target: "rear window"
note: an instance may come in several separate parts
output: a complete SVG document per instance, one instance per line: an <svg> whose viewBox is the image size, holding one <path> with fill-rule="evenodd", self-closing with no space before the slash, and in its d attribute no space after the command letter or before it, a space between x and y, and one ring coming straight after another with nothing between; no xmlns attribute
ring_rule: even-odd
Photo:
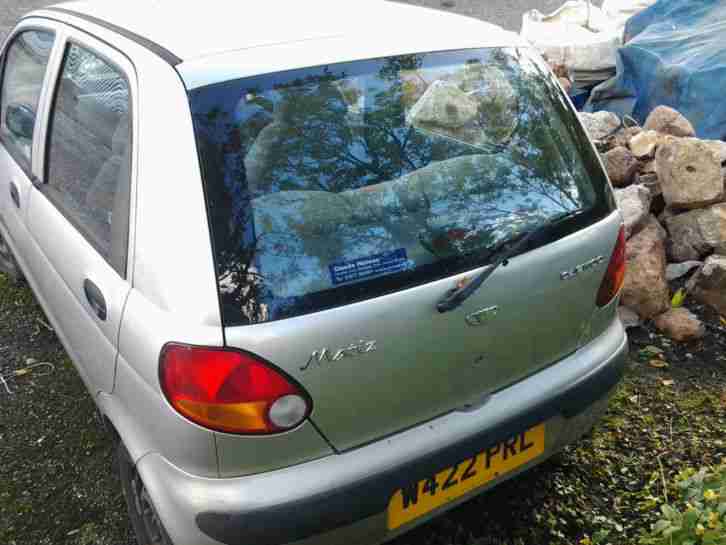
<svg viewBox="0 0 726 545"><path fill-rule="evenodd" d="M410 55L314 67L219 83L191 91L190 98L204 178L224 324L229 325L257 323L295 316L370 298L485 265L497 244L565 212L582 211L576 218L533 243L539 246L603 218L613 207L605 175L565 98L540 60L519 49L485 49Z"/></svg>

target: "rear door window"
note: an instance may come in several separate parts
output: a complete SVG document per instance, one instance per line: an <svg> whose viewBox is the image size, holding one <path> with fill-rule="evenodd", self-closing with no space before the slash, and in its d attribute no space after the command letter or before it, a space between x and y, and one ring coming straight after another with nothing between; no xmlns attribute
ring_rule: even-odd
<svg viewBox="0 0 726 545"><path fill-rule="evenodd" d="M537 242L541 245L602 218L612 207L603 171L570 106L540 60L516 49L487 49L401 56L317 67L214 84L190 93L205 182L224 320L227 325L262 322L307 313L387 293L471 269L486 263L499 244L560 214L581 211L576 220Z"/></svg>
<svg viewBox="0 0 726 545"><path fill-rule="evenodd" d="M98 54L71 42L66 50L50 116L47 158L46 194L61 212L123 278L125 274L128 234L129 194L131 167L131 138L129 85L122 71Z"/></svg>
<svg viewBox="0 0 726 545"><path fill-rule="evenodd" d="M6 50L2 70L2 86L0 90L0 139L26 172L30 173L32 141L35 120L42 88L55 37L51 31L29 30L20 33L12 41Z"/></svg>

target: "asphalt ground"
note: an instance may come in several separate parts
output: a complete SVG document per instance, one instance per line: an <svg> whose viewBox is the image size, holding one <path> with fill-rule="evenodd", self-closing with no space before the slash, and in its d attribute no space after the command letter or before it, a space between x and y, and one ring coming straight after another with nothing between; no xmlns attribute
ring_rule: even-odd
<svg viewBox="0 0 726 545"><path fill-rule="evenodd" d="M40 0L0 0L0 42L3 42L8 32L23 14L48 4L48 2Z"/></svg>
<svg viewBox="0 0 726 545"><path fill-rule="evenodd" d="M552 12L564 3L564 0L399 0L407 3L451 11L482 19L513 31L519 31L521 26L522 14L531 9L537 9L545 13ZM600 4L600 0L596 0L595 4Z"/></svg>
<svg viewBox="0 0 726 545"><path fill-rule="evenodd" d="M523 13L531 9L538 9L546 13L552 11L562 4L564 0L400 0L407 3L453 11L482 19L500 25L510 30L519 31L521 24L521 18ZM0 0L0 41L3 41L7 33L19 17L25 13L49 4L49 0ZM597 0L598 5L601 0Z"/></svg>

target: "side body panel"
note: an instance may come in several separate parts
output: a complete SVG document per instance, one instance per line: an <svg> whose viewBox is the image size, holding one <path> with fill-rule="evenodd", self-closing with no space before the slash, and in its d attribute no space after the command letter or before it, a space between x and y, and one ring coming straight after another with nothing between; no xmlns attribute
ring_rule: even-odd
<svg viewBox="0 0 726 545"><path fill-rule="evenodd" d="M97 26L79 22L67 16L68 23L81 25L94 35L124 52L132 62L138 87L135 103L137 168L131 199L129 274L132 280L119 333L116 378L113 390L101 393L96 402L113 425L135 461L151 451L163 453L192 474L208 477L218 477L218 465L214 433L189 422L174 411L162 395L158 377L159 353L166 342L173 341L209 346L222 346L223 342L203 195L185 90L174 69L142 46Z"/></svg>
<svg viewBox="0 0 726 545"><path fill-rule="evenodd" d="M119 275L46 196L45 164L41 162L38 172L40 182L34 192L26 219L31 239L25 253L37 282L37 288L47 302L49 312L60 325L68 344L71 357L89 379L93 390L110 392L113 388L116 348L123 309L131 281ZM57 45L64 49L66 44L73 42L103 55L124 71L128 79L132 104L136 95L136 85L133 67L125 57L105 44L75 29L62 27L62 38ZM46 158L46 139L48 131L48 119L54 114L50 106L55 89L61 58L60 54L56 59L54 78L46 88L44 120L39 138L38 159ZM99 288L105 303L105 318L92 307L86 292L87 282L91 282ZM132 181L138 154L132 152Z"/></svg>
<svg viewBox="0 0 726 545"><path fill-rule="evenodd" d="M97 393L96 403L115 428L135 461L152 452L160 453L191 474L212 478L220 476L218 441L230 445L222 474L237 474L240 466L254 472L275 469L332 453L332 449L309 422L289 433L265 439L218 434L187 421L172 409L162 394L158 376L159 354L164 344L171 341L203 346L224 346L203 189L186 90L176 71L148 49L109 30L65 14L53 13L49 23L92 41L97 40L125 54L132 68L135 88L134 177L131 191L128 269L129 287L123 309L123 321L118 329L118 352L111 344L94 343L112 352L111 361L102 377L95 375L76 353L79 341L77 325L57 309L64 305L55 298L72 296L71 290L62 284L65 294L49 288L41 273L29 280L91 393ZM48 271L50 262L36 247L29 270ZM52 266L70 272L83 265L83 261L56 258ZM70 243L81 246L86 242L79 234L69 234ZM62 250L50 249L51 256L61 255ZM51 234L42 239L49 245Z"/></svg>
<svg viewBox="0 0 726 545"><path fill-rule="evenodd" d="M30 238L26 223L27 212L33 190L33 184L32 179L37 171L27 164L25 169L19 165L19 159L0 141L0 227L2 235L13 251L16 258L22 267L25 261L24 257L30 244ZM4 57L5 49L10 46L13 39L24 31L40 29L56 33L54 47L54 51L51 56L45 78L44 90L47 89L47 83L53 77L52 70L55 55L57 55L59 38L53 26L39 19L28 19L21 22L8 37L0 54L0 62ZM38 143L42 125L42 110L44 102L44 94L42 91L36 119L34 132L35 136L34 144ZM37 151L33 148L32 159L37 159ZM0 79L3 69L0 63ZM13 202L16 197L18 202Z"/></svg>
<svg viewBox="0 0 726 545"><path fill-rule="evenodd" d="M74 362L73 351L69 337L64 330L58 313L52 311L51 302L42 291L41 279L42 275L35 268L37 255L34 251L34 244L27 225L27 212L32 196L36 191L27 172L22 169L4 146L0 146L0 208L0 229L3 237L10 247L26 279L54 329L63 346ZM55 22L33 17L20 21L13 33L9 36L7 43L16 35L15 31L34 28L48 29L55 32L54 51L50 59L46 82L53 80L61 52L62 30ZM30 173L35 181L42 170L42 158L39 158L38 150L41 145L41 134L49 95L47 82L41 96L36 119L35 132L36 137L33 144L33 164ZM95 386L91 381L86 368L76 365L79 374L89 392L94 392ZM10 182L15 183L18 190L19 206L14 204L10 195Z"/></svg>
<svg viewBox="0 0 726 545"><path fill-rule="evenodd" d="M245 437L213 432L188 421L173 410L162 394L158 376L159 354L165 343L172 341L204 346L223 346L224 342L203 189L186 90L176 72L159 58L144 50L133 55L140 85L139 170L136 205L134 282L125 311L119 342L118 377L114 394L101 401L119 416L117 426L134 460L150 451L163 453L192 474L214 477L238 474L240 465L248 472L262 471L290 465L331 453L331 449L309 422L292 432L274 437Z"/></svg>

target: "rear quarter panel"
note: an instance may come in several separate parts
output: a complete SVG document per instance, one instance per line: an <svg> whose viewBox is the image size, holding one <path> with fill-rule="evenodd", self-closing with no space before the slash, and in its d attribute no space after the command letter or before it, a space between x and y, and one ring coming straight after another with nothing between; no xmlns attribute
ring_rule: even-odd
<svg viewBox="0 0 726 545"><path fill-rule="evenodd" d="M282 467L333 452L311 424L306 423L289 433L265 438L253 438L218 434L186 420L169 405L161 390L158 373L159 355L163 345L172 341L202 346L224 346L204 195L186 90L174 68L137 44L94 25L88 25L91 33L125 53L134 65L139 90L136 110L138 169L135 186L132 192L129 261L133 284L125 307L120 332L113 392L98 394L97 403L116 429L134 461L151 452L156 452L184 471L201 477L218 477L222 474L258 471ZM77 24L72 17L54 13L53 17ZM218 450L224 450L221 474Z"/></svg>

